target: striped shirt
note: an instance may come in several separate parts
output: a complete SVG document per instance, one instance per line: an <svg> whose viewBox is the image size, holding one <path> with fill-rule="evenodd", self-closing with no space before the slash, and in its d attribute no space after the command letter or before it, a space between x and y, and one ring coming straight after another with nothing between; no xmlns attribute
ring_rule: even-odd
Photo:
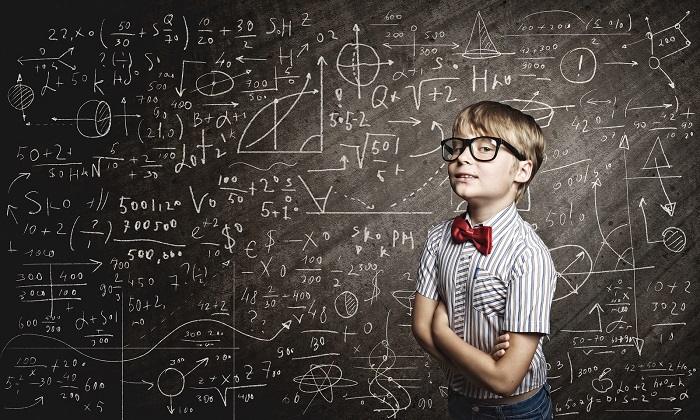
<svg viewBox="0 0 700 420"><path fill-rule="evenodd" d="M550 308L556 284L556 272L548 249L529 224L520 217L514 204L506 208L483 223L492 227L492 251L487 257L477 251L470 240L460 244L452 242L450 230L452 220L447 220L430 229L423 250L417 276L416 291L427 298L444 301L447 309L451 328L458 336L471 345L489 354L499 334L504 331L549 333ZM520 385L512 395L518 395L542 386L546 379L546 366L541 337L528 371ZM496 394L474 385L456 371L444 369L449 385L456 391L471 398L484 399L501 397Z"/></svg>

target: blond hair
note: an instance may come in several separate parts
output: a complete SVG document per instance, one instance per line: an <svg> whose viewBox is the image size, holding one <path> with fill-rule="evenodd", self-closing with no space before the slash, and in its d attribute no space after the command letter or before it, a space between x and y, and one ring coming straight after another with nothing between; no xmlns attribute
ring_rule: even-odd
<svg viewBox="0 0 700 420"><path fill-rule="evenodd" d="M515 199L516 203L522 198L528 186L534 177L540 166L544 157L545 139L541 129L533 117L502 103L490 101L482 101L468 106L461 111L456 118L453 125L453 135L459 132L471 131L478 135L487 135L501 138L512 145L528 160L532 161L532 168L531 175L528 181L519 185Z"/></svg>

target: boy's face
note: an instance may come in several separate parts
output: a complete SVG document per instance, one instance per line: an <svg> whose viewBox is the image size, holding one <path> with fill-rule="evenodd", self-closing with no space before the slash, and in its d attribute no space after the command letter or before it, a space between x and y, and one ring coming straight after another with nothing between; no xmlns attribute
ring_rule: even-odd
<svg viewBox="0 0 700 420"><path fill-rule="evenodd" d="M484 162L475 160L468 149L463 151L457 159L448 164L448 171L450 183L453 190L458 196L468 202L470 208L492 209L492 215L513 203L516 197L518 184L528 180L531 172L531 161L519 161L504 147L500 147L495 160ZM476 133L469 129L464 131L455 132L453 136L462 138L469 139L485 134Z"/></svg>

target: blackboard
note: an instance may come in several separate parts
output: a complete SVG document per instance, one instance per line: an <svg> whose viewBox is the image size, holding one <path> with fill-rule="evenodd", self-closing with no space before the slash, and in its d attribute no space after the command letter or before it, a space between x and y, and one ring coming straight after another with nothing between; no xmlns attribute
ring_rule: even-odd
<svg viewBox="0 0 700 420"><path fill-rule="evenodd" d="M465 209L451 191L437 147L460 108L479 100L500 100L536 117L548 140L545 162L517 209L550 247L558 273L551 332L544 343L555 415L568 418L691 418L698 415L698 225L693 216L698 215L698 56L700 9L695 1L390 1L380 2L319 1L16 3L4 12L3 162L7 192L0 365L2 419L38 418L56 413L75 419L196 418L445 418L447 389L440 368L416 343L409 330L415 275L427 229Z"/></svg>

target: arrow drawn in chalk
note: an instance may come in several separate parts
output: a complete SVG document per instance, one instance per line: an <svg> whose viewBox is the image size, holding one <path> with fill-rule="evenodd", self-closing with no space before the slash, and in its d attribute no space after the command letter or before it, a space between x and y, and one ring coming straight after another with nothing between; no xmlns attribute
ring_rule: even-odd
<svg viewBox="0 0 700 420"><path fill-rule="evenodd" d="M27 409L39 404L43 405L43 396L42 396L35 398L35 402L29 405L21 407L4 407L5 409L20 410Z"/></svg>

